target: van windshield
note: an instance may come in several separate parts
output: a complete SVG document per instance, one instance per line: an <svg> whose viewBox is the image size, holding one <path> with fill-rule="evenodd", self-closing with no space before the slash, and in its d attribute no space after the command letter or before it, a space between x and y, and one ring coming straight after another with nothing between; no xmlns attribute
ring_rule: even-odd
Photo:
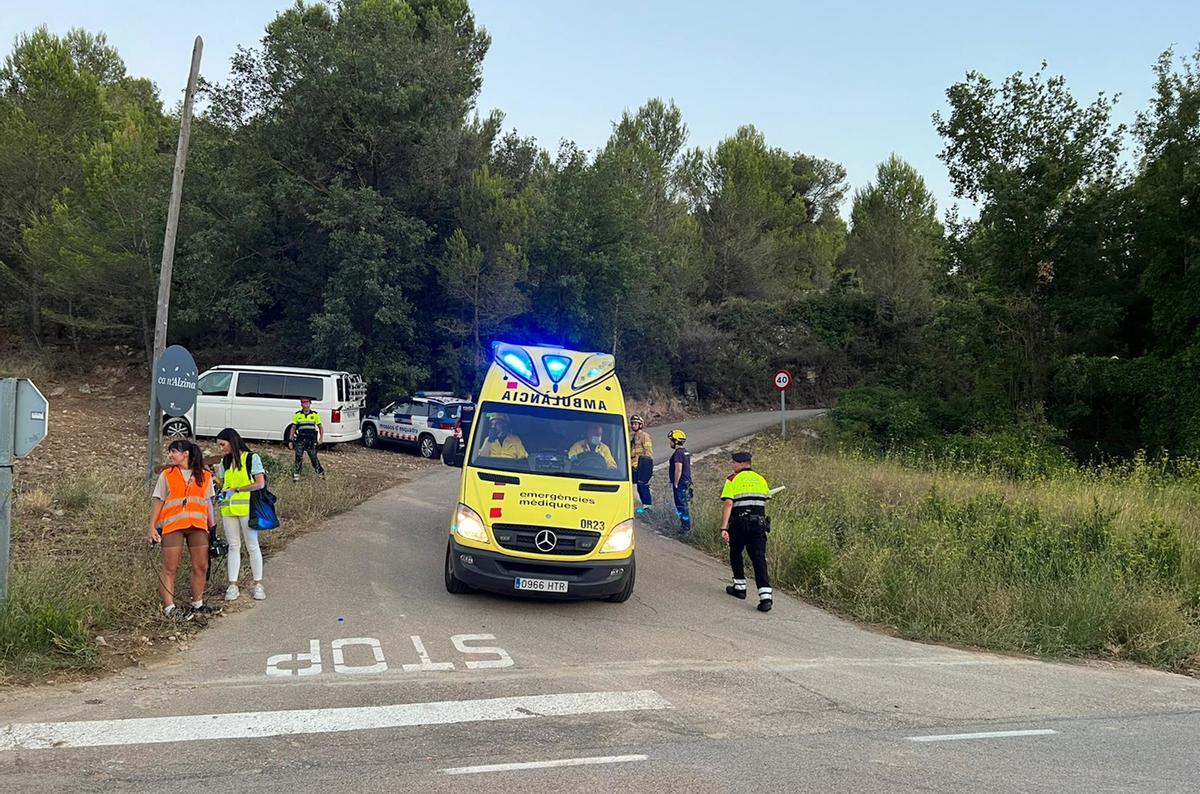
<svg viewBox="0 0 1200 794"><path fill-rule="evenodd" d="M487 402L480 405L469 465L499 471L522 472L587 479L626 480L630 475L624 418L618 415L559 409L542 406L521 406Z"/></svg>

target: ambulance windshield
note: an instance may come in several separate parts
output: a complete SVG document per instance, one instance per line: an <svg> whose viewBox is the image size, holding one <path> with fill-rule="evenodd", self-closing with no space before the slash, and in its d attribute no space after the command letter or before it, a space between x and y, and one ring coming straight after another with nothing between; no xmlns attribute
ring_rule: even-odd
<svg viewBox="0 0 1200 794"><path fill-rule="evenodd" d="M493 470L551 475L584 479L625 480L629 478L628 449L624 419L619 415L560 409L543 406L513 405L486 401L480 406L469 465Z"/></svg>

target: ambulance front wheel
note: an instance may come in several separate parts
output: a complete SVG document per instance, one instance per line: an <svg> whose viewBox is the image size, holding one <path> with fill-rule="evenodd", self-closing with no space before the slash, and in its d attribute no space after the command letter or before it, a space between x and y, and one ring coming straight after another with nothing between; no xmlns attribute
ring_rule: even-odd
<svg viewBox="0 0 1200 794"><path fill-rule="evenodd" d="M628 600L632 595L634 589L636 569L636 564L635 559L631 557L628 575L626 579L624 587L619 591L607 597L606 600L613 603L622 603Z"/></svg>
<svg viewBox="0 0 1200 794"><path fill-rule="evenodd" d="M446 552L444 578L446 590L450 593L455 594L464 594L470 592L471 587L458 578L454 573L451 556L451 543L448 542Z"/></svg>

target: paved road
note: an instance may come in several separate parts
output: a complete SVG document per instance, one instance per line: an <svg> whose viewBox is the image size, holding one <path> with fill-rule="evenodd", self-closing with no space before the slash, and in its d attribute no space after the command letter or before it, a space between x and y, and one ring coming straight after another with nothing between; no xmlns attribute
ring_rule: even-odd
<svg viewBox="0 0 1200 794"><path fill-rule="evenodd" d="M643 791L1002 791L1177 791L1197 788L1200 681L1129 667L1053 664L906 642L865 630L781 594L767 616L724 595L725 567L689 547L646 531L638 539L638 588L629 603L546 603L484 595L450 596L442 586L442 560L459 471L440 469L380 495L301 539L267 564L269 600L220 621L184 652L150 669L132 669L94 684L5 693L0 711L0 789L7 791L116 790L450 790L594 791L603 787ZM696 420L685 425L694 450L727 442L779 420L769 413ZM569 761L570 766L494 769L495 765ZM320 664L297 656L316 651Z"/></svg>

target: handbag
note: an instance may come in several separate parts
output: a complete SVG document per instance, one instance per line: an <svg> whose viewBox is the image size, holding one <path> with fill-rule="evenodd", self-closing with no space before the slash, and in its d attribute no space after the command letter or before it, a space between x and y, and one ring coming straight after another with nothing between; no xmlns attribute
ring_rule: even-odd
<svg viewBox="0 0 1200 794"><path fill-rule="evenodd" d="M278 528L280 524L276 508L277 496L269 491L264 480L264 488L251 491L250 508L248 523L250 528L260 531L270 530Z"/></svg>

